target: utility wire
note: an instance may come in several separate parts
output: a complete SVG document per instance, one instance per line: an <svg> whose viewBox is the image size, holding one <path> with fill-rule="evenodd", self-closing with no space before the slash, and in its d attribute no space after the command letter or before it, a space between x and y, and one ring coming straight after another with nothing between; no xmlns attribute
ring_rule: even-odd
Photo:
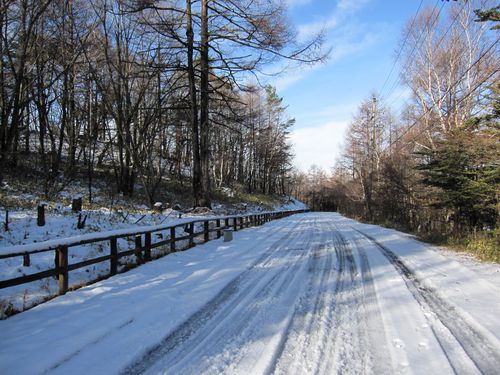
<svg viewBox="0 0 500 375"><path fill-rule="evenodd" d="M455 106L455 107L465 100L477 90L480 86L486 82L491 78L497 73L500 72L500 68L498 68L491 73L483 80L477 84L474 88L470 90L468 94L459 100ZM430 128L430 126L427 126L415 135L414 138L417 138ZM414 171L408 176L411 178L417 175L418 171ZM407 132L406 130L401 136L401 139ZM396 141L390 145L389 148L393 145ZM386 152L387 148L382 151L382 152Z"/></svg>
<svg viewBox="0 0 500 375"><path fill-rule="evenodd" d="M423 4L423 0L421 0L414 17L413 16L411 24L408 29L402 44L387 76L384 82L380 92L381 96L395 68L397 63L401 56L403 50L407 43L410 36L411 31L420 11ZM433 9L432 16L437 8L437 6L440 0L437 0ZM444 4L443 4L436 18L438 18L442 8L443 8Z"/></svg>
<svg viewBox="0 0 500 375"><path fill-rule="evenodd" d="M435 49L437 50L441 45L441 44L459 18L465 7L464 7L457 12L454 18L448 27L445 33L444 33L436 44ZM409 55L408 60L412 60L411 59L413 55L416 50L418 44L420 49L420 47L423 42L419 44L419 42L423 35L421 32L418 39ZM387 99L395 89L397 85L402 83L400 77L391 87L387 95ZM401 93L388 104L391 106L398 100L399 100L402 95ZM431 27L433 27L439 16L443 8L442 6L438 14ZM409 69L404 66L403 71L405 72ZM466 4L468 0L465 0ZM444 1L443 4L444 5Z"/></svg>
<svg viewBox="0 0 500 375"><path fill-rule="evenodd" d="M462 82L462 80L470 70L482 60L500 41L500 37L486 50L467 68L462 74L445 92L440 98L438 102L444 99L449 93L455 87ZM424 111L424 113L417 118L412 124L405 129L403 133L396 137L396 139L390 143L389 148L399 141L413 128L418 124L420 120L426 116L434 107L434 105ZM474 93L477 89L491 78L500 71L500 68L497 68L484 79L482 80L473 88L464 97L460 98L454 106L455 108ZM417 134L417 136L421 135L426 130L430 129L430 126L425 126L422 131Z"/></svg>
<svg viewBox="0 0 500 375"><path fill-rule="evenodd" d="M497 73L500 72L500 68L496 69L486 76L486 78L482 80L471 89L464 97L460 98L454 106L455 107L456 107L473 94L479 87L485 83ZM416 136L417 137L421 135L426 131L430 129L432 125L431 126L427 126L417 133Z"/></svg>

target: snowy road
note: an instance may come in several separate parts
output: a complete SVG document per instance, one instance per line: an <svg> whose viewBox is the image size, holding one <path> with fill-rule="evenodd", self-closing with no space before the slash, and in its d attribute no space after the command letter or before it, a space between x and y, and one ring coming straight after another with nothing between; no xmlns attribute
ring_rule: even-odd
<svg viewBox="0 0 500 375"><path fill-rule="evenodd" d="M497 374L500 367L500 268L494 265L489 268L497 277L489 277L467 267L455 257L451 258L396 231L361 224L332 213L313 213L297 215L236 233L235 240L229 244L217 241L149 263L129 272L71 293L0 323L0 374L58 374L159 374L383 374L400 373L429 374Z"/></svg>

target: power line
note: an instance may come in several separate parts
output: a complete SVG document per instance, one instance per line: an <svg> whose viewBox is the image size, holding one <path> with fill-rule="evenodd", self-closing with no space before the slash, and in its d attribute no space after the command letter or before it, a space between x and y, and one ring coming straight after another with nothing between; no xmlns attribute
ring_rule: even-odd
<svg viewBox="0 0 500 375"><path fill-rule="evenodd" d="M470 70L482 60L498 43L500 39L497 39L487 50L480 55L476 61L469 66L462 74L445 92L440 98L438 102L444 99L454 87L461 83L462 80ZM500 71L500 68L497 68L484 79L479 82L475 87L470 90L468 94L461 98L455 103L454 108L460 104L471 95L482 85L486 82L497 73ZM405 129L403 133L397 137L389 146L390 148L396 143L402 139L410 130L418 124L421 119L425 116L432 110L434 106L433 106L423 111L425 112L409 126ZM422 131L417 134L417 136L422 134L422 133L431 127L425 127Z"/></svg>
<svg viewBox="0 0 500 375"><path fill-rule="evenodd" d="M448 27L445 33L444 33L436 44L435 49L437 50L441 45L441 44L459 18L460 14L462 13L465 7L457 12L454 18ZM408 59L411 60L414 53L419 42L423 35L421 32L418 39L409 55ZM391 87L387 95L388 98L395 89L398 83L402 83L400 77ZM403 95L401 93L389 103L389 107L390 106L399 99ZM438 15L434 21L431 27L433 27L439 16L443 8L442 6ZM403 69L405 73L409 69L405 67ZM465 0L466 4L468 0ZM419 49L421 45L420 43ZM444 5L444 1L443 4Z"/></svg>
<svg viewBox="0 0 500 375"><path fill-rule="evenodd" d="M421 0L414 17L413 18L410 27L407 32L401 48L400 49L398 54L390 70L388 75L385 80L381 90L381 95L390 77L396 65L396 64L400 57L403 49L407 42L410 35L410 32L412 28L415 21L416 20L422 6L424 0ZM437 3L436 1L436 5L437 7Z"/></svg>
<svg viewBox="0 0 500 375"><path fill-rule="evenodd" d="M417 19L423 3L423 0L421 1L409 27L402 44L387 76L380 92L381 96L383 96L383 92L393 73L397 63L401 57L403 51L409 39L413 26ZM444 6L444 2L440 8L434 19L431 27L433 27L435 23L438 19ZM432 18L437 9L440 0L436 0L436 2L432 10L431 16ZM413 55L414 51L416 47L420 42L422 35L420 35L412 50L410 56Z"/></svg>
<svg viewBox="0 0 500 375"><path fill-rule="evenodd" d="M472 88L465 96L461 98L455 103L454 107L456 107L461 104L461 103L472 95L479 87L485 83L497 73L500 72L500 68L496 69L486 76L486 78L481 81ZM431 126L427 126L418 133L416 135L417 137L421 135L424 131L429 130Z"/></svg>

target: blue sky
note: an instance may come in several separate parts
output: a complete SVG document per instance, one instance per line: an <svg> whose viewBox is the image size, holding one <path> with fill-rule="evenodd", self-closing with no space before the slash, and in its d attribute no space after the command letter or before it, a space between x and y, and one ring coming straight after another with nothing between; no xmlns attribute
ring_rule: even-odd
<svg viewBox="0 0 500 375"><path fill-rule="evenodd" d="M374 91L380 92L394 62L396 46L402 38L402 29L409 19L414 16L420 4L420 0L286 0L289 5L289 16L301 36L324 27L327 29L326 47L332 48L331 57L326 63L309 68L295 69L272 80L288 107L288 114L297 120L291 138L296 156L295 164L299 169L307 170L313 163L327 170L333 166L340 152L345 130L358 105ZM390 79L382 93L389 103L398 98L395 104L402 101L406 94L406 89L396 85L393 91L389 90L398 79L398 66L396 66ZM441 0L423 0L423 6L442 6Z"/></svg>

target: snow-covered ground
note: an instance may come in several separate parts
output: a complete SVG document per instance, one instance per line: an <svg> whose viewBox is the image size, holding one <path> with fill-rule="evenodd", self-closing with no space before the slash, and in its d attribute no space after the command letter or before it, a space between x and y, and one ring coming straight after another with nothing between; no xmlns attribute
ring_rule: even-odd
<svg viewBox="0 0 500 375"><path fill-rule="evenodd" d="M78 229L77 225L79 213L72 212L71 207L58 204L48 204L46 216L46 224L41 227L37 226L36 219L36 210L21 210L9 212L9 230L5 231L4 226L6 213L5 209L0 209L0 249L12 246L68 237L77 236L84 234L112 230L164 224L165 225L177 223L180 214L183 219L216 216L246 214L254 212L270 211L270 209L256 205L238 204L237 207L214 203L214 209L200 212L192 211L177 211L169 208L156 213L144 206L132 212L128 212L122 209L111 209L104 207L94 210L81 211L82 219L86 217L86 222L84 229ZM276 204L271 211L285 211L302 210L308 208L305 204L291 197L282 204Z"/></svg>
<svg viewBox="0 0 500 375"><path fill-rule="evenodd" d="M120 210L111 210L104 207L98 210L86 210L81 213L82 217L86 217L86 226L78 230L77 225L79 213L72 212L71 207L60 204L49 204L47 209L45 226L37 227L36 212L32 210L9 211L9 227L7 232L2 224L0 228L0 254L16 252L15 246L26 245L74 237L90 236L94 233L100 233L121 230L130 231L150 226L163 225L161 226L173 225L201 217L211 217L232 214L247 214L251 212L263 211L263 207L239 204L239 209L215 203L213 211L203 212L181 212L170 209L154 212L145 207L132 213ZM12 311L22 311L35 305L56 294L58 289L56 278L46 278L46 279L5 289L0 289L0 318ZM31 265L23 266L23 257L0 259L0 280L6 280L54 268L54 252L47 252L30 256ZM109 262L103 262L73 271L70 276L72 286L85 284L109 273ZM71 248L69 257L70 264L87 260L108 254L109 250L105 243L92 243ZM291 198L286 203L275 205L274 211L300 210L307 207L301 202ZM119 239L118 244L121 249L134 248L134 237ZM133 261L134 256L120 259L120 269ZM0 223L5 223L5 211L0 209ZM184 235L182 228L178 228L178 236ZM22 251L29 250L25 246ZM201 226L195 230L201 231ZM158 253L162 249L154 251Z"/></svg>
<svg viewBox="0 0 500 375"><path fill-rule="evenodd" d="M0 373L11 374L115 374L157 373L176 374L310 374L408 373L421 374L497 374L500 363L500 268L496 265L470 267L473 261L425 245L400 232L375 226L361 224L333 213L312 213L296 215L234 233L235 239L227 244L219 240L148 263L128 272L67 294L0 322L2 345L0 349Z"/></svg>

